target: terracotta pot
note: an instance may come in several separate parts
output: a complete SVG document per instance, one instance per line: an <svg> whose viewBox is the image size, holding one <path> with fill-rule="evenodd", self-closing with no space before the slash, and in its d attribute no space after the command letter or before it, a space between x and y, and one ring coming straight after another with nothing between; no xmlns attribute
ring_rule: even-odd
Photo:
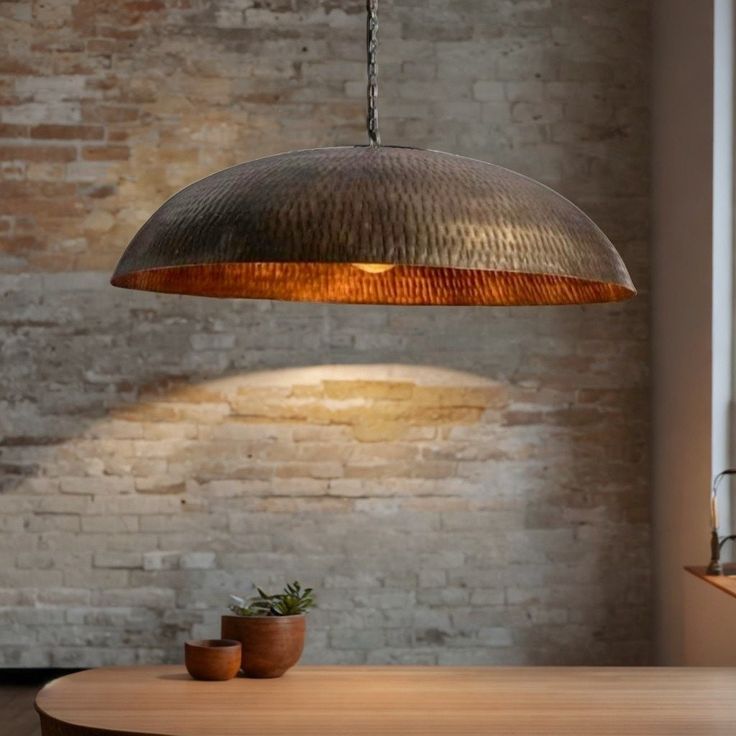
<svg viewBox="0 0 736 736"><path fill-rule="evenodd" d="M215 639L189 641L185 643L185 666L190 675L195 679L220 681L232 679L238 672L241 664L241 644L238 640Z"/></svg>
<svg viewBox="0 0 736 736"><path fill-rule="evenodd" d="M279 677L298 662L303 651L305 638L305 616L301 614L292 616L242 616L228 615L222 616L221 630L223 638L238 640L242 645L242 670L247 677L262 678L270 678Z"/></svg>

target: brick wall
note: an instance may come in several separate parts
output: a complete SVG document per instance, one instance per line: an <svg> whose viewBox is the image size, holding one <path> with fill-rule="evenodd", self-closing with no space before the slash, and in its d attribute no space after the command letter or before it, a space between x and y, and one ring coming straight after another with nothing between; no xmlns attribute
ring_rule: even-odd
<svg viewBox="0 0 736 736"><path fill-rule="evenodd" d="M381 119L384 142L438 148L497 162L543 180L581 205L612 237L644 294L632 303L581 308L511 309L386 308L219 301L116 291L106 283L128 238L162 200L189 181L243 160L289 149L365 141L362 0L130 0L0 3L0 666L73 666L177 659L184 639L215 634L228 592L240 592L250 580L270 586L295 577L318 588L320 608L312 615L308 659L323 662L532 663L640 663L648 661L650 637L647 336L648 2L603 0L385 0L381 10Z"/></svg>

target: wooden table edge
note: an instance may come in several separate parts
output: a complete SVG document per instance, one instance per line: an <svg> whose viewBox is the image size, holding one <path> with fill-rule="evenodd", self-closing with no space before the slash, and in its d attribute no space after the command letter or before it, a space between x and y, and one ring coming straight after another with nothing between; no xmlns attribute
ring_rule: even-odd
<svg viewBox="0 0 736 736"><path fill-rule="evenodd" d="M34 708L39 716L41 724L41 732L42 736L171 736L166 734L161 733L134 731L122 731L118 729L113 730L100 727L92 727L65 720L61 720L47 714L34 703Z"/></svg>
<svg viewBox="0 0 736 736"><path fill-rule="evenodd" d="M376 673L391 671L407 673L414 672L424 672L439 676L447 674L470 674L476 671L492 671L499 674L505 671L519 673L528 671L540 676L554 672L573 677L588 674L624 676L630 673L649 674L661 673L666 678L675 681L686 672L691 672L697 677L722 673L736 676L736 667L696 667L618 666L482 666L394 665L366 665L350 666L330 665L297 667L294 672L308 673L313 672L365 675L372 676ZM62 676L44 685L34 698L34 707L41 720L43 736L172 736L172 732L164 732L149 730L131 730L94 725L75 722L70 718L53 715L44 708L42 702L48 689L60 681L78 677L96 671L146 670L151 671L162 670L166 672L185 673L184 665L157 665L143 666L130 666L94 668ZM736 728L736 715L733 722ZM271 681L254 681L259 682L275 682Z"/></svg>

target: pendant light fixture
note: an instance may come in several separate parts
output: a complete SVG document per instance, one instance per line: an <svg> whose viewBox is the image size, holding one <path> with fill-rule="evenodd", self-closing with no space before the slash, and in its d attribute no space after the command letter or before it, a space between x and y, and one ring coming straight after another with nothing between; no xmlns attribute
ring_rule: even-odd
<svg viewBox="0 0 736 736"><path fill-rule="evenodd" d="M603 232L576 206L547 187L520 174L489 163L436 151L381 145L377 111L377 0L367 0L368 145L300 150L250 161L214 174L187 187L166 201L136 234L123 255L111 280L118 287L191 295L328 302L412 305L524 305L573 304L624 300L636 293L623 261Z"/></svg>

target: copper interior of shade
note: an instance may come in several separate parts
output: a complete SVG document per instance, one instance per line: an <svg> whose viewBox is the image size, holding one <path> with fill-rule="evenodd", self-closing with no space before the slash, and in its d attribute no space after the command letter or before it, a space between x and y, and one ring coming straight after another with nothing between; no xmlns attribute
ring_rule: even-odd
<svg viewBox="0 0 736 736"><path fill-rule="evenodd" d="M624 285L564 276L511 272L398 265L387 272L372 274L346 263L272 263L246 262L190 265L157 268L116 275L112 281L114 286L159 292L227 298L248 298L364 304L424 305L507 305L574 304L617 301L633 297L636 291Z"/></svg>

